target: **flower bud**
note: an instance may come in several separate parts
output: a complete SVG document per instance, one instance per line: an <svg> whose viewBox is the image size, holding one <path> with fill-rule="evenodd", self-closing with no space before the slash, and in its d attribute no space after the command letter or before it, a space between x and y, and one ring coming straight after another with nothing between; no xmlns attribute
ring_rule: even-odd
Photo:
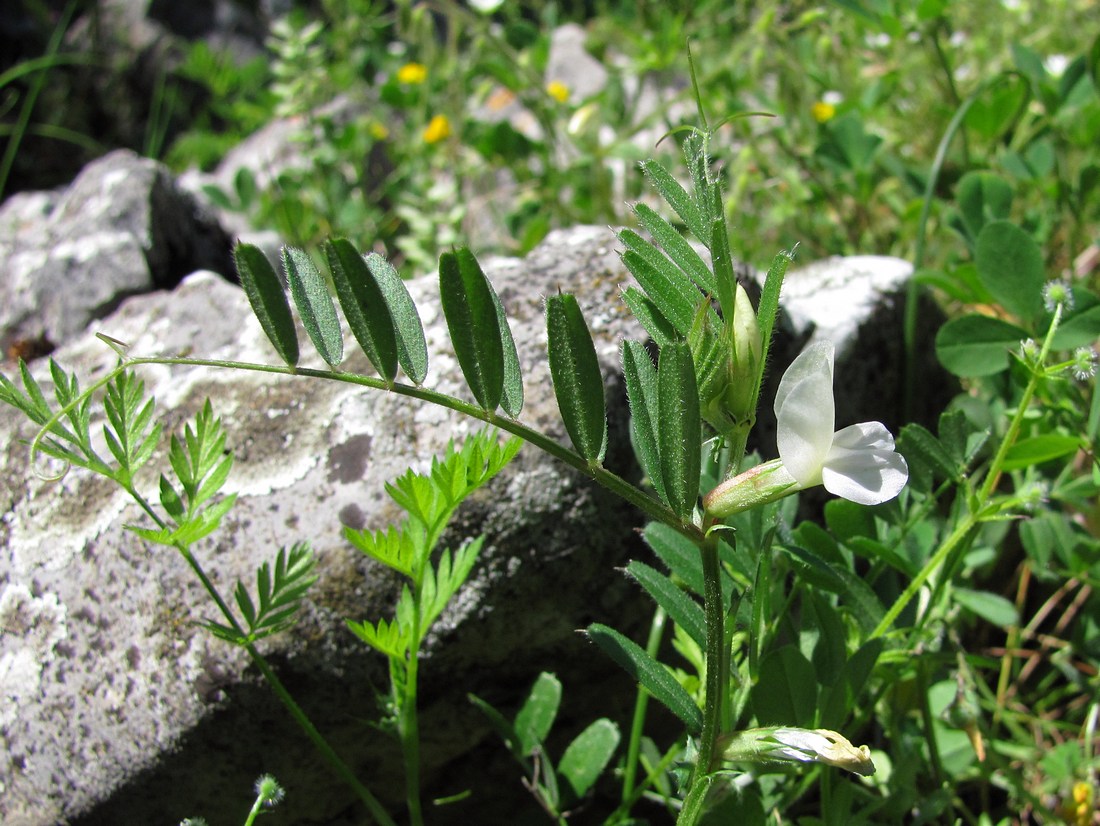
<svg viewBox="0 0 1100 826"><path fill-rule="evenodd" d="M870 749L866 745L855 747L845 737L834 731L822 729L813 730L788 727L766 727L737 732L721 738L722 759L733 762L815 762L838 767L863 776L874 775L875 769L870 754Z"/></svg>
<svg viewBox="0 0 1100 826"><path fill-rule="evenodd" d="M725 403L728 413L737 421L752 421L756 415L752 405L762 352L762 339L757 317L747 292L741 285L737 283L735 295L735 310L732 322L727 324L727 328L731 347L729 379L725 395Z"/></svg>
<svg viewBox="0 0 1100 826"><path fill-rule="evenodd" d="M721 519L756 506L768 503L801 490L802 486L790 474L778 458L752 468L717 486L703 498L704 511L712 518Z"/></svg>

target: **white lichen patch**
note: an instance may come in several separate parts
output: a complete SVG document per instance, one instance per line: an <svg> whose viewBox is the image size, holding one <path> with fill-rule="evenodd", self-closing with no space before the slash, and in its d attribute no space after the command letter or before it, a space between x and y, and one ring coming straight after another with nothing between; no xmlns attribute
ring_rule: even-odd
<svg viewBox="0 0 1100 826"><path fill-rule="evenodd" d="M38 695L43 667L52 659L55 646L68 635L66 623L67 610L56 595L51 592L35 598L27 585L8 583L0 595L0 700L0 728L10 725L22 705Z"/></svg>

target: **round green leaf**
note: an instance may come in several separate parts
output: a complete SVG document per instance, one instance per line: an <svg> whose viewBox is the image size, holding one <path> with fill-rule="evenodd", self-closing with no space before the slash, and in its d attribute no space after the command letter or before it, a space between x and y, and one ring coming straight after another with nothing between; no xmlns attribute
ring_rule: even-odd
<svg viewBox="0 0 1100 826"><path fill-rule="evenodd" d="M985 225L979 234L975 252L975 260L982 283L994 298L1011 313L1023 319L1032 319L1042 310L1042 289L1046 279L1041 248L1032 236L1009 221L997 220Z"/></svg>
<svg viewBox="0 0 1100 826"><path fill-rule="evenodd" d="M937 356L945 368L956 375L968 377L990 375L1006 370L1010 351L1019 347L1021 341L1029 337L1027 331L1005 321L985 316L971 315L949 321L940 328L935 340Z"/></svg>

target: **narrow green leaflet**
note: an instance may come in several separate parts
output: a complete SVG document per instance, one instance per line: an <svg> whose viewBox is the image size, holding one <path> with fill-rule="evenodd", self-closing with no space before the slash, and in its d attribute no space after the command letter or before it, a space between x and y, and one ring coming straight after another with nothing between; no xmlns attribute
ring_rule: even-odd
<svg viewBox="0 0 1100 826"><path fill-rule="evenodd" d="M628 249L621 256L624 263L661 312L676 328L681 336L687 336L699 306L705 302L705 298L696 285L666 256L631 230L623 229L617 236Z"/></svg>
<svg viewBox="0 0 1100 826"><path fill-rule="evenodd" d="M940 479L958 479L961 469L958 463L940 440L920 424L909 424L904 426L897 440L898 448L911 464L915 461L923 464Z"/></svg>
<svg viewBox="0 0 1100 826"><path fill-rule="evenodd" d="M502 399L504 376L504 345L491 288L472 254L466 248L440 255L439 268L441 302L455 353L466 381L479 405L488 412L495 411Z"/></svg>
<svg viewBox="0 0 1100 826"><path fill-rule="evenodd" d="M492 727L502 739L508 749L514 757L522 762L525 756L520 745L518 736L512 724L494 707L482 699L471 693L467 693L467 699L485 715Z"/></svg>
<svg viewBox="0 0 1100 826"><path fill-rule="evenodd" d="M646 543L668 568L670 572L699 597L703 596L704 589L701 562L698 547L689 539L663 523L651 522L644 527L643 538ZM732 589L726 587L729 583L724 583L723 591L727 592Z"/></svg>
<svg viewBox="0 0 1100 826"><path fill-rule="evenodd" d="M701 648L705 649L706 641L705 618L703 608L680 587L667 576L646 564L635 560L629 563L626 570L627 574L640 584L645 590L668 614Z"/></svg>
<svg viewBox="0 0 1100 826"><path fill-rule="evenodd" d="M261 250L254 245L238 242L233 252L235 263L242 287L262 328L278 354L289 366L296 366L299 356L299 350L296 329L282 281Z"/></svg>
<svg viewBox="0 0 1100 826"><path fill-rule="evenodd" d="M291 247L284 247L282 251L283 262L292 296L307 333L325 362L335 369L343 359L343 343L341 327L327 284L312 259L305 251Z"/></svg>
<svg viewBox="0 0 1100 826"><path fill-rule="evenodd" d="M766 276L757 310L757 315L762 345L760 368L762 372L767 363L774 327L778 314L782 284L787 270L793 259L793 252L779 252L774 258ZM755 409L755 402L759 395L759 383L758 383L753 405Z"/></svg>
<svg viewBox="0 0 1100 826"><path fill-rule="evenodd" d="M1022 439L1014 444L1007 453L1003 466L1005 470L1015 470L1072 455L1081 447L1081 441L1078 437L1052 433Z"/></svg>
<svg viewBox="0 0 1100 826"><path fill-rule="evenodd" d="M620 734L617 726L606 718L600 718L593 722L576 737L566 749L559 763L558 772L566 781L576 798L581 798L593 786L612 758L620 740Z"/></svg>
<svg viewBox="0 0 1100 826"><path fill-rule="evenodd" d="M679 340L680 336L675 328L664 316L653 301L640 290L632 285L623 290L623 301L648 334L660 348L674 341Z"/></svg>
<svg viewBox="0 0 1100 826"><path fill-rule="evenodd" d="M1007 628L1020 625L1020 618L1016 606L1009 600L997 594L969 589L957 586L952 589L952 594L955 600L964 607L978 616L993 624L1002 628Z"/></svg>
<svg viewBox="0 0 1100 826"><path fill-rule="evenodd" d="M365 261L383 295L395 328L398 351L398 361L402 369L414 384L421 385L426 378L428 366L426 342L422 324L414 303L404 283L393 266L381 256L372 252L365 257Z"/></svg>
<svg viewBox="0 0 1100 826"><path fill-rule="evenodd" d="M358 250L347 239L335 239L324 243L324 249L338 297L351 330L376 371L388 382L392 382L396 376L398 364L397 340L394 323L381 288Z"/></svg>
<svg viewBox="0 0 1100 826"><path fill-rule="evenodd" d="M713 220L710 246L717 288L717 296L724 318L733 318L735 311L735 293L736 277L726 224L719 207L718 218Z"/></svg>
<svg viewBox="0 0 1100 826"><path fill-rule="evenodd" d="M842 598L842 603L864 631L869 633L883 617L885 610L880 600L865 580L843 567L828 564L815 554L805 549L791 545L784 545L783 549L801 564L796 566L802 576L806 577L809 582L824 590L835 593Z"/></svg>
<svg viewBox="0 0 1100 826"><path fill-rule="evenodd" d="M527 699L515 718L514 727L523 755L529 755L544 743L556 718L562 697L562 686L555 674L544 672L539 675L533 686Z"/></svg>
<svg viewBox="0 0 1100 826"><path fill-rule="evenodd" d="M684 722L691 734L697 735L702 729L702 715L698 707L687 692L665 667L648 655L641 647L610 627L598 623L588 626L586 633L603 651L640 683L660 702L667 707Z"/></svg>
<svg viewBox="0 0 1100 826"><path fill-rule="evenodd" d="M700 290L709 295L716 296L717 289L713 274L704 260L679 232L668 222L647 205L639 203L635 205L634 211L641 225L652 235L654 239L664 250L670 259L693 280Z"/></svg>
<svg viewBox="0 0 1100 826"><path fill-rule="evenodd" d="M491 283L486 279L495 308L499 332L503 347L503 381L501 406L510 417L518 418L522 410L524 397L522 377L517 348L508 323L504 306Z"/></svg>
<svg viewBox="0 0 1100 826"><path fill-rule="evenodd" d="M653 160L647 160L641 164L642 170L654 188L677 214L692 233L705 244L709 244L710 238L708 225L693 199L662 165Z"/></svg>
<svg viewBox="0 0 1100 826"><path fill-rule="evenodd" d="M661 499L667 503L659 459L658 432L659 415L657 397L657 373L644 346L637 342L628 340L623 342L622 357L624 374L631 414L631 430L633 441L643 469Z"/></svg>
<svg viewBox="0 0 1100 826"><path fill-rule="evenodd" d="M660 424L658 436L660 471L670 508L686 521L691 519L698 497L700 470L700 447L701 425L699 399L694 366L689 346L684 341L667 346L661 350L658 368L658 417Z"/></svg>
<svg viewBox="0 0 1100 826"><path fill-rule="evenodd" d="M602 460L606 448L607 428L603 381L592 338L575 297L568 294L560 294L547 299L547 320L549 364L556 397L566 429L578 453L589 462L595 464Z"/></svg>

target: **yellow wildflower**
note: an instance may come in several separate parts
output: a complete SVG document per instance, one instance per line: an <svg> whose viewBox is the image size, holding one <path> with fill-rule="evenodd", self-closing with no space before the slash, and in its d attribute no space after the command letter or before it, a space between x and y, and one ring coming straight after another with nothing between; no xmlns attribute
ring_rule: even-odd
<svg viewBox="0 0 1100 826"><path fill-rule="evenodd" d="M559 103L565 103L568 99L570 95L570 91L567 85L560 81L554 80L547 84L546 90L549 95Z"/></svg>
<svg viewBox="0 0 1100 826"><path fill-rule="evenodd" d="M434 115L424 130L422 135L423 139L426 143L433 144L443 140L451 135L451 128L449 120L445 115Z"/></svg>
<svg viewBox="0 0 1100 826"><path fill-rule="evenodd" d="M372 137L377 140L386 140L389 136L389 129L382 123L375 121L369 125L369 130Z"/></svg>
<svg viewBox="0 0 1100 826"><path fill-rule="evenodd" d="M1065 822L1074 826L1087 826L1093 821L1095 794L1091 783L1080 781L1073 786L1070 798L1063 802L1060 813Z"/></svg>
<svg viewBox="0 0 1100 826"><path fill-rule="evenodd" d="M818 123L824 123L832 119L836 114L836 105L823 101L817 101L811 107L811 115Z"/></svg>
<svg viewBox="0 0 1100 826"><path fill-rule="evenodd" d="M402 66L397 73L397 79L400 83L408 85L418 85L424 83L427 77L427 67L421 63L411 62Z"/></svg>

